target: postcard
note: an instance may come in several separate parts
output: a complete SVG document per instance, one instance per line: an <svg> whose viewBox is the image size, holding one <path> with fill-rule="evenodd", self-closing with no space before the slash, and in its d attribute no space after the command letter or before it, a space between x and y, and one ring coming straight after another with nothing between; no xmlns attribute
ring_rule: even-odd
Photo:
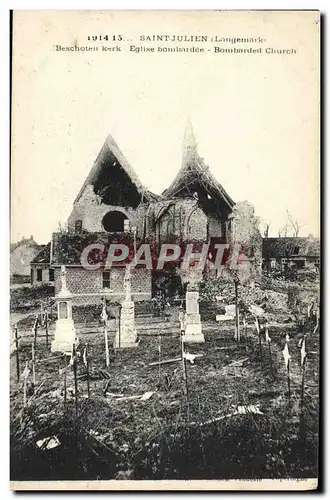
<svg viewBox="0 0 330 500"><path fill-rule="evenodd" d="M320 15L318 11L32 11L16 10L12 15L10 318L10 486L11 490L314 490L319 485L320 191Z"/></svg>

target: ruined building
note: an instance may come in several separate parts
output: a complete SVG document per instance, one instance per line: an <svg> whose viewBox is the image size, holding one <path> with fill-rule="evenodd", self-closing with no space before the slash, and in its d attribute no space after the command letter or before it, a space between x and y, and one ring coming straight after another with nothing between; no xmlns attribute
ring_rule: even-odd
<svg viewBox="0 0 330 500"><path fill-rule="evenodd" d="M68 220L68 231L53 233L49 248L49 266L54 270L55 292L58 293L60 286L59 278L61 265L65 265L67 270L67 286L75 296L75 304L99 303L103 296L113 301L123 298L124 268L116 267L105 270L102 266L94 270L84 269L81 265L81 253L90 244L108 245L112 243L128 242L135 248L143 242L151 242L156 245L163 243L185 243L189 241L209 242L213 240L228 241L235 222L232 217L234 202L229 195L213 175L198 153L192 127L188 124L185 134L182 161L182 166L170 186L160 195L156 195L145 188L141 183L135 172L111 136L107 137L92 168L74 201L73 208ZM133 270L131 287L133 301L150 299L162 282L162 272L140 266ZM172 294L178 289L185 277L178 274L172 287ZM34 266L38 266L38 257L34 261Z"/></svg>

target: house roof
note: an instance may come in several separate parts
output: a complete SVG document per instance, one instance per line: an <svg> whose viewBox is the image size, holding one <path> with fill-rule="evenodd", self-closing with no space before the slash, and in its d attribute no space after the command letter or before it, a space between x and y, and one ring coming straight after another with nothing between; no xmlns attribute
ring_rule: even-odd
<svg viewBox="0 0 330 500"><path fill-rule="evenodd" d="M108 175L114 174L118 168L124 171L128 179L127 179L135 188L138 194L141 196L142 200L150 201L157 199L157 195L153 194L143 186L133 168L128 161L111 135L109 135L106 139L86 179L75 200L75 203L79 201L87 185L95 185L106 171Z"/></svg>
<svg viewBox="0 0 330 500"><path fill-rule="evenodd" d="M10 252L12 252L17 248L23 245L25 245L29 247L32 247L37 249L42 247L42 245L37 244L33 238L32 236L29 238L24 238L23 236L22 240L19 241L14 243L10 243Z"/></svg>
<svg viewBox="0 0 330 500"><path fill-rule="evenodd" d="M264 259L275 258L285 258L289 256L314 257L318 257L320 254L320 242L318 238L306 237L275 237L273 238L263 238L262 255Z"/></svg>
<svg viewBox="0 0 330 500"><path fill-rule="evenodd" d="M10 245L10 271L11 275L15 275L28 276L30 273L30 264L32 260L39 252L42 246L37 244L32 237L28 239L24 239L19 242Z"/></svg>
<svg viewBox="0 0 330 500"><path fill-rule="evenodd" d="M49 242L46 246L45 244L41 250L31 262L31 264L49 264L50 262L50 253L51 243Z"/></svg>
<svg viewBox="0 0 330 500"><path fill-rule="evenodd" d="M133 250L134 238L133 233L123 233L113 234L94 232L93 233L85 232L83 233L53 233L52 237L53 247L51 264L55 266L60 265L66 265L81 266L81 260L84 250L90 245L96 244L103 245L104 249L101 253L98 251L91 251L88 256L88 263L105 263L107 256L110 243L124 243L127 245L131 245Z"/></svg>
<svg viewBox="0 0 330 500"><path fill-rule="evenodd" d="M199 155L197 149L197 145L191 123L188 121L185 132L184 140L182 166L174 179L170 185L162 194L162 198L168 198L179 197L182 191L194 191L194 186L199 185L203 186L206 191L212 196L223 200L230 210L232 209L235 203L220 183L216 179L204 161Z"/></svg>

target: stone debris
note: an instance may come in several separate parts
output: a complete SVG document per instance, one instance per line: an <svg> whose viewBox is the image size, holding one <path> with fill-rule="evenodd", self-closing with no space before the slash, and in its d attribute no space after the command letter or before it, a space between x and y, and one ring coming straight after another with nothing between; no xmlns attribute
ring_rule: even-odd
<svg viewBox="0 0 330 500"><path fill-rule="evenodd" d="M250 313L254 315L255 316L265 316L265 311L260 307L256 305L252 304L249 308Z"/></svg>
<svg viewBox="0 0 330 500"><path fill-rule="evenodd" d="M237 367L241 367L243 366L245 362L249 360L250 359L246 357L246 358L241 359L231 363L225 366L224 369Z"/></svg>
<svg viewBox="0 0 330 500"><path fill-rule="evenodd" d="M141 396L140 400L143 401L149 400L154 393L154 391L149 391L145 393Z"/></svg>
<svg viewBox="0 0 330 500"><path fill-rule="evenodd" d="M260 411L259 406L255 405L249 405L247 406L238 406L237 409L232 415L240 415L244 414L251 413L257 414L264 415L264 413Z"/></svg>
<svg viewBox="0 0 330 500"><path fill-rule="evenodd" d="M194 364L195 358L200 357L204 356L202 355L204 354L197 354L195 355L187 352L183 354L184 358L188 361L190 361L191 364Z"/></svg>
<svg viewBox="0 0 330 500"><path fill-rule="evenodd" d="M41 449L42 450L50 450L54 448L55 448L61 444L59 440L56 436L50 436L52 437L47 437L36 442L37 447Z"/></svg>
<svg viewBox="0 0 330 500"><path fill-rule="evenodd" d="M135 400L146 401L150 399L155 392L153 391L148 391L141 395L136 395L126 396L122 394L117 394L109 393L105 394L114 398L114 401L126 401Z"/></svg>

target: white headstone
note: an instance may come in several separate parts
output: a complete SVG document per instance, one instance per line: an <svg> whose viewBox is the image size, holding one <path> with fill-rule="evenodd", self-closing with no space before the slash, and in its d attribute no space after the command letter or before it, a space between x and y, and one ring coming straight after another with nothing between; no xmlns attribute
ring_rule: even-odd
<svg viewBox="0 0 330 500"><path fill-rule="evenodd" d="M131 301L131 270L130 265L129 263L126 267L125 271L124 282L125 297L125 301Z"/></svg>
<svg viewBox="0 0 330 500"><path fill-rule="evenodd" d="M116 333L116 337L115 342L116 348L122 348L137 347L137 334L135 326L135 312L134 303L131 299L131 272L130 265L126 266L124 281L125 298L121 305L120 318L120 323L118 331Z"/></svg>
<svg viewBox="0 0 330 500"><path fill-rule="evenodd" d="M198 302L199 298L199 292L190 290L188 285L188 289L186 293L186 303L185 326L185 333L183 339L186 342L203 342L205 341L201 326L201 321L199 311L199 306Z"/></svg>
<svg viewBox="0 0 330 500"><path fill-rule="evenodd" d="M187 291L186 296L186 313L188 314L195 313L199 314L199 306L198 301L199 297L199 293L195 291Z"/></svg>
<svg viewBox="0 0 330 500"><path fill-rule="evenodd" d="M56 297L58 318L55 324L55 336L51 348L52 352L56 352L60 351L65 352L70 352L72 348L72 345L76 337L76 333L73 319L72 318L72 293L67 289L66 276L66 270L65 266L61 266L61 290Z"/></svg>

